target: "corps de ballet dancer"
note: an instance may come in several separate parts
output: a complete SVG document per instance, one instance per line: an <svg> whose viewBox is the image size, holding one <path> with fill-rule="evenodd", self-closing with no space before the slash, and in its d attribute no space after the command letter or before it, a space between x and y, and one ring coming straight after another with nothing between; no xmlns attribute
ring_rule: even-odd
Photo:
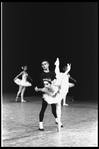
<svg viewBox="0 0 99 149"><path fill-rule="evenodd" d="M14 78L14 82L19 86L19 91L18 89L17 95L15 101L17 101L20 93L21 95L21 102L26 102L23 97L24 97L24 93L26 89L26 87L29 87L33 85L31 83L27 81L27 77L31 79L32 82L32 80L30 76L28 76L28 74L26 70L27 70L27 66L22 66L23 71ZM22 79L17 78L20 76L22 76Z"/></svg>
<svg viewBox="0 0 99 149"><path fill-rule="evenodd" d="M69 82L69 79L72 79L75 83L76 81L76 80L72 78L68 72L71 70L69 70L65 76L62 80L61 84L61 88L63 93L63 106L68 106L67 102L66 104L66 99L68 98L66 98L69 91L70 86L71 87L74 87L74 84ZM66 64L63 68L64 72L61 72L61 75L63 75L65 71L66 71L69 64L68 63L66 67ZM71 69L71 63L70 65L70 69Z"/></svg>
<svg viewBox="0 0 99 149"><path fill-rule="evenodd" d="M55 71L56 77L53 81L52 80L50 84L47 80L47 82L45 82L45 86L42 88L35 87L35 91L40 91L44 92L43 97L44 100L49 104L56 104L56 110L58 122L58 131L60 131L62 123L61 122L61 101L63 97L63 93L61 89L61 84L62 80L68 72L70 70L70 66L68 63L67 71L62 75L61 75L59 67L59 58L57 58L55 64L54 62L55 67Z"/></svg>

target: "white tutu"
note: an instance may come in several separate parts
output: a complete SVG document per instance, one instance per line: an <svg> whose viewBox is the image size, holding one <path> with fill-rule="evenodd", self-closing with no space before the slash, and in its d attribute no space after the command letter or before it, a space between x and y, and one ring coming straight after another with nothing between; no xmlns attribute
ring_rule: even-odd
<svg viewBox="0 0 99 149"><path fill-rule="evenodd" d="M49 104L55 104L61 101L66 94L68 93L69 87L73 87L75 85L72 83L67 83L67 87L65 83L65 86L61 86L61 88L59 92L58 91L57 93L58 89L58 88L54 86L53 87L54 90L56 93L57 91L56 96L52 96L45 93L44 95L43 93L43 97L45 101ZM64 87L65 87L65 88L64 89ZM56 91L55 91L55 90L56 90Z"/></svg>
<svg viewBox="0 0 99 149"><path fill-rule="evenodd" d="M25 87L32 86L32 84L27 81L19 79L20 78L16 78L15 80L14 78L14 82L18 85L25 86Z"/></svg>
<svg viewBox="0 0 99 149"><path fill-rule="evenodd" d="M56 93L58 94L54 97L51 96L47 94L43 94L43 97L45 101L49 104L55 104L61 101L62 99L60 93Z"/></svg>

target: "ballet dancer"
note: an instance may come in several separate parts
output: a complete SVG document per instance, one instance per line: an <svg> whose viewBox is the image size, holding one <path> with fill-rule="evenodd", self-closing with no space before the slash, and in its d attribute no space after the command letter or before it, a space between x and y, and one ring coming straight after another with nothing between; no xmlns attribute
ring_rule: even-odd
<svg viewBox="0 0 99 149"><path fill-rule="evenodd" d="M61 71L61 75L63 75L65 71L66 72L67 71L67 72L67 73L64 78L61 83L62 83L61 86L63 93L63 106L68 106L68 104L66 102L66 98L69 91L69 88L74 86L74 84L69 82L69 80L70 78L75 81L76 83L76 80L69 76L71 75L68 73L70 70L68 72L67 70L68 64L67 63L67 68L65 65L63 68L64 72L62 73ZM70 65L70 69L71 69L71 63Z"/></svg>
<svg viewBox="0 0 99 149"><path fill-rule="evenodd" d="M25 88L33 85L31 83L27 81L27 77L29 77L31 80L32 81L31 77L27 75L29 74L26 72L27 68L27 66L23 66L25 67L22 66L22 67L23 71L14 78L14 82L18 85L19 85L19 89L17 93L17 95L15 101L17 101L20 93L21 95L21 102L26 102L23 98L25 90L27 89ZM22 76L22 79L20 79L17 77Z"/></svg>
<svg viewBox="0 0 99 149"><path fill-rule="evenodd" d="M44 61L41 63L42 69L43 67L43 72L40 77L41 82L42 86L42 88L47 87L45 86L49 84L47 83L51 83L51 81L55 79L55 72L49 70L49 65L48 61ZM41 110L39 114L39 130L43 131L44 129L43 124L44 114L48 104L44 98L42 98L42 105ZM58 124L58 121L56 111L56 104L52 103L51 106L53 116L54 114L55 119L55 123ZM39 88L35 87L35 91L38 91L38 89ZM61 126L62 127L63 127L62 123Z"/></svg>
<svg viewBox="0 0 99 149"><path fill-rule="evenodd" d="M52 81L50 82L52 83L46 82L45 81L45 86L42 88L35 87L35 91L40 91L44 92L43 97L44 100L49 104L56 104L56 111L57 117L58 123L57 121L58 127L58 131L60 131L61 126L63 126L61 122L61 102L63 95L62 96L61 86L61 82L62 80L65 76L67 72L66 72L62 75L61 75L59 67L59 60L57 57L55 64L54 62L55 66L55 70L56 78ZM69 67L68 65L68 69L70 69Z"/></svg>

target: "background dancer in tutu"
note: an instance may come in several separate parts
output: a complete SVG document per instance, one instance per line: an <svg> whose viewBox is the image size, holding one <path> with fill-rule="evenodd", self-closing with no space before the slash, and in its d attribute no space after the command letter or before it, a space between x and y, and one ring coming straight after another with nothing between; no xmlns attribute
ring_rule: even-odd
<svg viewBox="0 0 99 149"><path fill-rule="evenodd" d="M23 66L25 67L22 66L22 67L23 71L14 78L14 82L18 85L19 85L19 89L17 93L17 95L15 101L17 101L20 93L21 95L21 102L27 102L23 99L24 95L24 94L26 87L32 86L32 84L31 83L27 81L27 77L29 77L31 80L32 81L31 77L27 75L29 74L26 72L27 68L27 66ZM17 77L22 76L22 79L20 79Z"/></svg>
<svg viewBox="0 0 99 149"><path fill-rule="evenodd" d="M62 73L61 71L61 75L62 75L67 71L67 73L63 79L62 78L61 86L63 93L63 106L68 106L68 104L66 102L66 98L69 91L69 88L74 86L74 84L69 82L70 77L73 81L77 82L76 81L76 80L69 76L71 75L68 73L70 71L71 67L71 63L70 66L68 63L66 67L65 65L63 68L64 72ZM68 69L68 65L70 67L70 69Z"/></svg>
<svg viewBox="0 0 99 149"><path fill-rule="evenodd" d="M41 80L42 88L46 88L47 85L48 87L51 83L51 81L55 79L55 72L49 70L49 65L48 61L43 61L42 63L43 73L42 73L40 78ZM42 130L40 131L44 130L43 125L43 120L45 111L47 107L48 103L46 100L45 101L43 97L42 99L42 105L41 110L39 114L39 130ZM53 104L52 102L51 107L53 116L54 114L55 119L55 123L58 124L58 121L56 111L56 104ZM37 87L35 87L35 91L39 91ZM62 124L61 127L63 127Z"/></svg>

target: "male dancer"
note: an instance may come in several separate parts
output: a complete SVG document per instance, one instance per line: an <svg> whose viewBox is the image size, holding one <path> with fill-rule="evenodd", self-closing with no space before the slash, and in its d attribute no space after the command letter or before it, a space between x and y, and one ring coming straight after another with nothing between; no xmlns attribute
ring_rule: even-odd
<svg viewBox="0 0 99 149"><path fill-rule="evenodd" d="M51 83L51 81L55 79L55 72L50 72L49 68L49 64L48 61L43 61L41 65L42 65L43 70L43 74L42 72L40 79L41 78L42 87L45 87L43 86L47 83L45 82ZM42 106L41 110L39 114L39 130L43 131L44 130L43 125L43 123L44 113L47 107L48 103L42 98ZM58 124L57 116L56 111L56 104L51 104L52 112L55 118L55 123ZM61 126L62 127L63 127L62 123Z"/></svg>

